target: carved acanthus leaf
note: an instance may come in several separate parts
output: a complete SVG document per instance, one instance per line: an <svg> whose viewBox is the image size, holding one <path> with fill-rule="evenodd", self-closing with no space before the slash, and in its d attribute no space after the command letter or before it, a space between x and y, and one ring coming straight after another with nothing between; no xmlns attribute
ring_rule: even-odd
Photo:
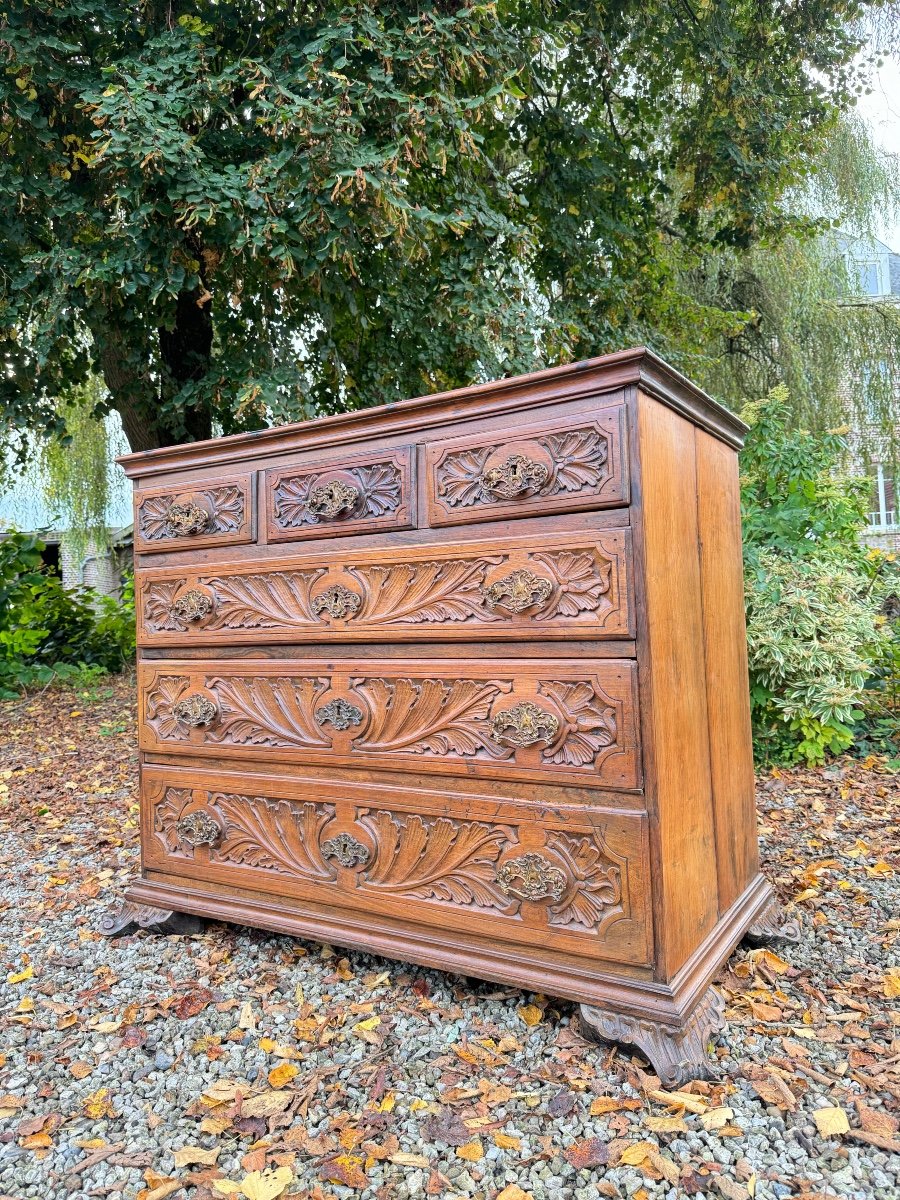
<svg viewBox="0 0 900 1200"><path fill-rule="evenodd" d="M491 499L490 494L485 491L483 477L485 466L493 451L493 447L485 446L447 454L439 465L437 472L439 494L450 507L467 507L476 503L482 503Z"/></svg>
<svg viewBox="0 0 900 1200"><path fill-rule="evenodd" d="M597 429L591 426L550 435L539 440L550 452L553 462L551 477L544 491L577 491L583 488L597 488L610 476L607 464L609 449L607 437Z"/></svg>
<svg viewBox="0 0 900 1200"><path fill-rule="evenodd" d="M169 854L181 853L184 849L176 832L176 825L183 811L192 800L191 789L167 787L162 800L153 807L153 829L155 835Z"/></svg>
<svg viewBox="0 0 900 1200"><path fill-rule="evenodd" d="M326 748L331 744L315 723L314 714L317 701L328 687L328 679L301 677L225 677L207 680L207 686L215 693L220 705L220 720L208 733L208 739L223 744L285 746L312 748Z"/></svg>
<svg viewBox="0 0 900 1200"><path fill-rule="evenodd" d="M318 621L312 607L311 590L316 581L325 573L325 567L254 575L238 575L207 578L203 581L214 590L216 598L216 613L204 624L207 630L252 628L297 628L317 625Z"/></svg>
<svg viewBox="0 0 900 1200"><path fill-rule="evenodd" d="M615 861L606 848L589 836L555 832L548 835L547 847L557 852L569 866L574 883L565 902L554 905L550 911L550 923L558 925L579 925L594 931L615 911L621 912L622 891L621 860Z"/></svg>
<svg viewBox="0 0 900 1200"><path fill-rule="evenodd" d="M616 744L617 736L616 709L585 680L572 683L542 682L539 687L540 694L553 700L566 717L567 729L559 745L541 752L543 759L556 764L570 766L582 766L593 762L598 753Z"/></svg>
<svg viewBox="0 0 900 1200"><path fill-rule="evenodd" d="M557 583L556 596L541 613L536 614L536 620L545 620L559 616L574 617L583 612L612 606L608 598L612 563L593 550L581 552L564 551L549 553L535 553L530 556L534 562L543 564L553 575Z"/></svg>
<svg viewBox="0 0 900 1200"><path fill-rule="evenodd" d="M145 625L153 632L182 631L186 628L186 623L180 619L173 606L175 596L187 581L182 579L154 581L146 583L143 594L143 609Z"/></svg>
<svg viewBox="0 0 900 1200"><path fill-rule="evenodd" d="M481 754L494 758L508 757L511 752L491 740L488 716L493 700L510 689L510 684L491 681L416 679L362 679L352 681L352 688L365 698L371 717L366 731L353 742L354 749L366 753L455 754L466 758Z"/></svg>
<svg viewBox="0 0 900 1200"><path fill-rule="evenodd" d="M377 847L375 863L365 873L365 886L381 892L428 900L434 899L484 908L505 909L510 903L495 881L495 863L514 837L509 829L477 822L456 821L445 818L430 819L415 815L402 817L383 810L360 818L360 823L368 829Z"/></svg>
<svg viewBox="0 0 900 1200"><path fill-rule="evenodd" d="M249 866L311 881L333 881L337 873L323 856L320 847L321 833L334 817L334 809L332 805L294 804L289 801L269 799L263 797L218 793L210 797L210 803L223 817L224 831L221 843L211 853L211 859Z"/></svg>
<svg viewBox="0 0 900 1200"><path fill-rule="evenodd" d="M402 474L394 462L385 461L354 467L341 472L348 478L332 478L320 472L285 476L277 482L274 492L274 513L276 524L283 529L291 529L330 520L376 516L395 511L400 505L402 498Z"/></svg>
<svg viewBox="0 0 900 1200"><path fill-rule="evenodd" d="M200 532L218 534L230 533L239 529L244 522L245 502L243 490L239 486L231 484L205 489L195 495L171 493L149 497L140 502L138 511L140 531L144 539L150 541L186 536ZM200 524L203 512L206 519Z"/></svg>
<svg viewBox="0 0 900 1200"><path fill-rule="evenodd" d="M499 557L437 561L421 563L399 563L390 567L372 566L355 568L351 572L363 585L365 599L357 620L375 623L439 623L477 619L481 621L496 619L494 615L485 611L481 588L487 570L503 560Z"/></svg>
<svg viewBox="0 0 900 1200"><path fill-rule="evenodd" d="M188 734L188 727L179 721L173 710L175 705L189 687L189 680L183 677L162 675L157 677L147 695L147 720L161 739L185 739Z"/></svg>
<svg viewBox="0 0 900 1200"><path fill-rule="evenodd" d="M402 498L402 479L400 471L394 463L385 461L354 469L352 474L359 479L362 489L365 515L380 516L398 509Z"/></svg>

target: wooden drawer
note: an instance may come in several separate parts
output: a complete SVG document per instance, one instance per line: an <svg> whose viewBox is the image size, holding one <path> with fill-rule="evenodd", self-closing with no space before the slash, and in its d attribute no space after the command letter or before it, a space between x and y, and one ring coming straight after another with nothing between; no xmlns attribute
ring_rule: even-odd
<svg viewBox="0 0 900 1200"><path fill-rule="evenodd" d="M439 526L625 505L629 499L624 406L605 408L590 417L583 415L516 426L500 437L494 432L430 444L426 450L429 524Z"/></svg>
<svg viewBox="0 0 900 1200"><path fill-rule="evenodd" d="M138 640L145 645L219 645L266 642L436 640L526 638L632 638L634 633L630 599L631 582L630 530L550 534L460 543L332 552L323 555L217 565L214 571L164 569L139 573Z"/></svg>
<svg viewBox="0 0 900 1200"><path fill-rule="evenodd" d="M549 934L558 950L641 965L652 960L647 911L647 838L645 816L602 808L580 811L576 817L549 808L538 819L522 805L475 794L448 800L444 792L346 782L325 801L320 781L272 778L258 762L239 774L146 767L143 776L143 864L146 871L313 902L516 941L522 945L544 946Z"/></svg>
<svg viewBox="0 0 900 1200"><path fill-rule="evenodd" d="M277 542L360 533L407 529L415 526L415 484L413 447L402 447L303 462L296 466L267 470L264 475L267 541Z"/></svg>
<svg viewBox="0 0 900 1200"><path fill-rule="evenodd" d="M155 661L142 663L139 670L141 746L146 751L215 755L219 758L242 758L265 751L267 759L484 777L631 789L641 785L636 722L636 668L633 663L614 659L594 662L522 660L425 662L374 659L362 660Z"/></svg>
<svg viewBox="0 0 900 1200"><path fill-rule="evenodd" d="M146 553L248 543L254 541L255 533L252 474L241 474L190 486L146 489L135 492L134 546L136 552Z"/></svg>

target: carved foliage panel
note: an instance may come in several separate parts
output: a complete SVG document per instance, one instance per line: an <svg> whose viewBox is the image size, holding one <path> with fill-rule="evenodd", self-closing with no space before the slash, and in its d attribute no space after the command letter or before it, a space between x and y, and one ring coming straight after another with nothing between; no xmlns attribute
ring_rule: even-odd
<svg viewBox="0 0 900 1200"><path fill-rule="evenodd" d="M135 496L135 549L141 553L176 550L223 544L238 544L252 541L254 534L251 484L252 476L248 474L189 486L187 485L136 491Z"/></svg>
<svg viewBox="0 0 900 1200"><path fill-rule="evenodd" d="M326 537L357 532L409 528L415 525L415 502L412 446L397 449L377 451L364 455L351 455L322 463L304 463L294 467L272 469L265 472L267 539L271 542Z"/></svg>
<svg viewBox="0 0 900 1200"><path fill-rule="evenodd" d="M628 503L627 469L623 431L624 408L603 409L596 417L572 416L566 422L552 421L518 428L503 439L479 438L457 439L427 447L429 520L435 526L493 519L502 516L571 511Z"/></svg>
<svg viewBox="0 0 900 1200"><path fill-rule="evenodd" d="M530 666L508 673L498 666L479 671L470 664L459 664L459 674L450 674L444 664L428 673L398 675L383 663L349 664L341 671L326 671L323 664L305 664L303 673L289 664L237 671L223 663L217 673L178 664L143 669L142 705L144 748L196 750L198 746L232 749L266 747L285 760L324 761L419 770L439 759L446 770L494 776L557 780L567 774L609 787L639 787L640 775L635 733L633 664L608 661L587 672Z"/></svg>
<svg viewBox="0 0 900 1200"><path fill-rule="evenodd" d="M493 551L466 549L404 556L398 551L394 562L381 555L366 563L364 555L341 561L248 572L145 578L141 581L140 611L143 634L149 640L186 633L209 641L212 633L231 641L260 632L321 637L331 630L426 637L437 631L468 637L474 626L490 635L559 629L594 636L627 636L632 632L628 598L629 543L627 531L609 531L586 538L560 538L553 549L531 549L529 543Z"/></svg>
<svg viewBox="0 0 900 1200"><path fill-rule="evenodd" d="M590 830L537 832L529 823L462 818L413 813L343 801L320 803L219 790L158 785L151 788L151 862L163 865L180 859L202 874L203 867L248 869L271 877L273 886L327 887L339 894L330 902L349 900L370 906L386 900L483 914L597 938L620 918L643 919L640 904L634 912L629 859L608 844L602 825Z"/></svg>

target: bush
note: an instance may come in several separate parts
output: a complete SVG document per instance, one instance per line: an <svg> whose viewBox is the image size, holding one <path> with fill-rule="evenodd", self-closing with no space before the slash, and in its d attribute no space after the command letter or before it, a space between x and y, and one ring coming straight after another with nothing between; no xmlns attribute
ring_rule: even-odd
<svg viewBox="0 0 900 1200"><path fill-rule="evenodd" d="M741 461L750 683L756 752L763 761L820 763L827 753L843 753L862 733L872 708L871 686L891 658L897 647L883 609L888 578L877 555L868 553L859 539L865 523L867 481L844 478L838 469L847 449L839 430L817 435L790 429L784 389L776 389L769 398L748 407L742 415L751 427Z"/></svg>
<svg viewBox="0 0 900 1200"><path fill-rule="evenodd" d="M74 591L64 588L59 578L43 569L40 557L45 545L37 537L13 531L0 541L0 696L12 697L25 687L50 683L56 675L69 679L120 670L134 658L134 615L133 584L129 579L121 600L95 594L85 589Z"/></svg>

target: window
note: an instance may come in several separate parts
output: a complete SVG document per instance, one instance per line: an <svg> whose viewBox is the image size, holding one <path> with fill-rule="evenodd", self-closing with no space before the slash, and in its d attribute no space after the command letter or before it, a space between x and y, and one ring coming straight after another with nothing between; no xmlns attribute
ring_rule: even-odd
<svg viewBox="0 0 900 1200"><path fill-rule="evenodd" d="M875 470L875 485L873 493L873 507L869 514L870 526L875 529L894 529L898 524L898 519L895 484L895 479L885 475L883 464L878 464Z"/></svg>
<svg viewBox="0 0 900 1200"><path fill-rule="evenodd" d="M858 261L857 266L858 279L860 291L864 294L872 296L880 295L882 291L880 280L880 271L878 261Z"/></svg>

